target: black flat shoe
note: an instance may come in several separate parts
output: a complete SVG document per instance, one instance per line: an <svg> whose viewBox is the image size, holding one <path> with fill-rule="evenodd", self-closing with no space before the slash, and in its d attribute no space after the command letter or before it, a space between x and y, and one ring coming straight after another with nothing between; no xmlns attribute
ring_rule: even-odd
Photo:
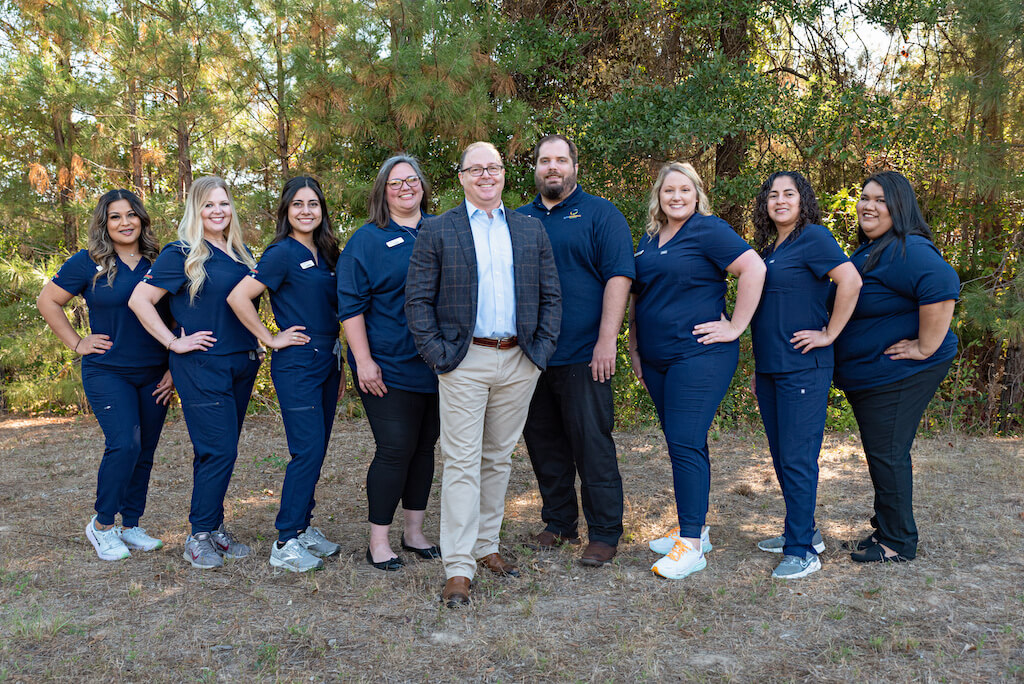
<svg viewBox="0 0 1024 684"><path fill-rule="evenodd" d="M366 559L367 563L377 569L384 571L396 571L402 568L404 564L402 560L398 556L379 562L374 562L369 548L367 548L366 555Z"/></svg>
<svg viewBox="0 0 1024 684"><path fill-rule="evenodd" d="M875 543L862 550L851 553L851 558L854 562L863 563L881 562L884 563L898 563L907 562L913 559L899 554L892 556L886 556L884 549L880 543Z"/></svg>
<svg viewBox="0 0 1024 684"><path fill-rule="evenodd" d="M401 538L401 549L412 552L420 558L426 560L439 559L442 557L439 547L435 545L427 548L417 548L407 545L403 535Z"/></svg>

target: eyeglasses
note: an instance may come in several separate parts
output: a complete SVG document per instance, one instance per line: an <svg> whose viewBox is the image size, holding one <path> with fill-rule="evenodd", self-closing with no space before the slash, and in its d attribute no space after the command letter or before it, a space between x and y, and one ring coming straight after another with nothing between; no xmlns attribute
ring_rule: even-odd
<svg viewBox="0 0 1024 684"><path fill-rule="evenodd" d="M386 185L390 188L396 190L400 189L404 184L409 186L411 188L415 188L419 186L422 180L419 177L414 175L403 179L397 179L387 180Z"/></svg>
<svg viewBox="0 0 1024 684"><path fill-rule="evenodd" d="M484 166L474 166L460 169L460 172L467 173L473 177L481 177L485 172L492 177L497 176L503 173L505 167L503 165L495 164Z"/></svg>

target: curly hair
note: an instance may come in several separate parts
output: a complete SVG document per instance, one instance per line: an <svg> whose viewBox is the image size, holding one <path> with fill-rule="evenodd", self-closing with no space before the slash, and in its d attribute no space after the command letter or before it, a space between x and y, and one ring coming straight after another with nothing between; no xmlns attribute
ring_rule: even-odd
<svg viewBox="0 0 1024 684"><path fill-rule="evenodd" d="M94 289L99 276L106 275L108 285L112 286L117 273L117 255L108 231L108 215L110 204L120 200L126 200L140 220L141 226L138 249L139 253L151 263L155 261L159 253L159 245L151 228L151 220L140 198L130 191L123 189L115 189L104 194L99 199L88 230L87 248L90 258L100 267L94 275L91 283Z"/></svg>
<svg viewBox="0 0 1024 684"><path fill-rule="evenodd" d="M648 221L646 229L647 234L653 239L668 222L667 217L661 207L660 196L660 191L668 175L674 172L682 174L692 182L696 191L698 202L696 212L703 215L711 215L710 203L704 189L703 182L692 164L673 161L667 163L661 168L650 193L648 208Z"/></svg>
<svg viewBox="0 0 1024 684"><path fill-rule="evenodd" d="M797 171L781 171L771 174L764 182L756 198L753 216L753 222L755 227L754 246L758 253L763 257L769 253L777 236L777 228L769 216L767 208L768 196L775 181L781 177L789 177L793 181L800 198L797 222L789 237L794 240L807 224L821 224L821 212L813 189L805 177Z"/></svg>

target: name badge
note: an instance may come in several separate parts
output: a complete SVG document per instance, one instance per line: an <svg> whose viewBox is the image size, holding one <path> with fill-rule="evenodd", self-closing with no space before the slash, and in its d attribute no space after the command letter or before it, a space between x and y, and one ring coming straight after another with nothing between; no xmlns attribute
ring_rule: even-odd
<svg viewBox="0 0 1024 684"><path fill-rule="evenodd" d="M101 271L103 270L103 266L101 265L97 265L96 267L96 271Z"/></svg>
<svg viewBox="0 0 1024 684"><path fill-rule="evenodd" d="M300 266L303 270L311 268L315 266L315 262L312 260L308 260L306 261L301 263Z"/></svg>
<svg viewBox="0 0 1024 684"><path fill-rule="evenodd" d="M637 257L643 254L645 250L640 250L636 252L635 251L634 257Z"/></svg>
<svg viewBox="0 0 1024 684"><path fill-rule="evenodd" d="M663 255L667 254L668 252L668 250L666 248L665 250L661 250L659 253Z"/></svg>
<svg viewBox="0 0 1024 684"><path fill-rule="evenodd" d="M397 246L405 242L404 238L400 236L386 242L386 246L390 248Z"/></svg>

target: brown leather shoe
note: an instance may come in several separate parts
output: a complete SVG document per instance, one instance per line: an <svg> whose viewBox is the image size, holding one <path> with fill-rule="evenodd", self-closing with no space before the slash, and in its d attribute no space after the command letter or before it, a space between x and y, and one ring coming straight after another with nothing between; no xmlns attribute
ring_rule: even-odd
<svg viewBox="0 0 1024 684"><path fill-rule="evenodd" d="M598 541L590 541L584 551L579 562L583 565L593 567L599 567L608 564L614 557L617 551L617 547Z"/></svg>
<svg viewBox="0 0 1024 684"><path fill-rule="evenodd" d="M449 608L456 608L470 604L470 592L471 580L463 576L455 576L446 580L441 596L441 600Z"/></svg>
<svg viewBox="0 0 1024 684"><path fill-rule="evenodd" d="M567 544L579 545L581 543L578 535L573 537L564 536L545 530L540 533L535 535L531 535L527 544L528 548L535 550L553 550Z"/></svg>
<svg viewBox="0 0 1024 684"><path fill-rule="evenodd" d="M479 559L479 563L495 574L502 576L506 576L519 577L520 575L515 565L506 562L498 553L493 553Z"/></svg>

